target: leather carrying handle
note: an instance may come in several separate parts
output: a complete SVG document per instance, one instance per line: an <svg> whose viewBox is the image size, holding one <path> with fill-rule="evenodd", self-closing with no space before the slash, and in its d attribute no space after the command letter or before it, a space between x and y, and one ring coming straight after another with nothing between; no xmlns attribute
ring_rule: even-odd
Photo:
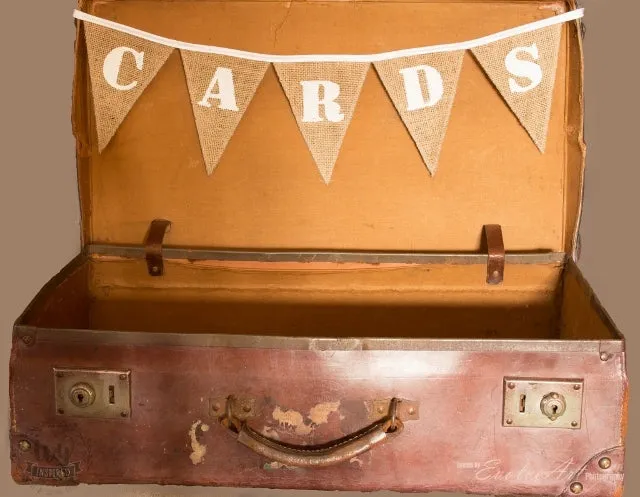
<svg viewBox="0 0 640 497"><path fill-rule="evenodd" d="M397 419L394 431L390 419L385 419L370 426L358 433L326 445L314 447L289 445L267 438L251 429L246 424L242 424L237 438L238 442L242 444L271 461L275 461L288 466L310 468L332 466L349 460L396 436L401 432L403 427L401 421Z"/></svg>
<svg viewBox="0 0 640 497"><path fill-rule="evenodd" d="M298 446L284 443L270 439L250 428L245 421L241 421L232 414L229 401L227 402L226 413L221 419L221 423L237 435L238 442L271 461L275 461L290 467L305 467L309 468L330 466L347 461L398 435L403 431L404 425L397 415L399 399L393 398L390 403L388 416L355 433L332 442L319 446Z"/></svg>

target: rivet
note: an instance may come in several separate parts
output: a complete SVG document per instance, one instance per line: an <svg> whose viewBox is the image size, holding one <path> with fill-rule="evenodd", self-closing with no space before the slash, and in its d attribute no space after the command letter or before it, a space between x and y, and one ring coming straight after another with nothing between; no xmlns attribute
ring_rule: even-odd
<svg viewBox="0 0 640 497"><path fill-rule="evenodd" d="M59 415L60 414L61 415L65 413L64 409L63 408L59 408L57 411Z"/></svg>
<svg viewBox="0 0 640 497"><path fill-rule="evenodd" d="M245 413L249 413L251 411L251 407L247 405L244 405L243 408L242 408Z"/></svg>
<svg viewBox="0 0 640 497"><path fill-rule="evenodd" d="M575 388L573 389L577 391L581 389L581 385L580 384L576 384L572 387Z"/></svg>
<svg viewBox="0 0 640 497"><path fill-rule="evenodd" d="M218 411L219 411L221 406L219 406L221 405L217 403L213 405L212 406L212 410L217 412Z"/></svg>
<svg viewBox="0 0 640 497"><path fill-rule="evenodd" d="M122 373L124 374L120 374L119 378L121 379L119 380L127 380L128 376L129 375Z"/></svg>
<svg viewBox="0 0 640 497"><path fill-rule="evenodd" d="M506 423L509 425L513 424L513 420L509 418L509 419L506 420Z"/></svg>
<svg viewBox="0 0 640 497"><path fill-rule="evenodd" d="M510 382L509 384L508 382L508 388L510 389L514 389L516 385L515 384L514 382Z"/></svg>
<svg viewBox="0 0 640 497"><path fill-rule="evenodd" d="M410 415L414 415L415 413L416 412L414 407L410 407L408 411L409 416Z"/></svg>
<svg viewBox="0 0 640 497"><path fill-rule="evenodd" d="M603 352L600 354L600 357L601 361L608 361L608 360L610 357L609 353Z"/></svg>
<svg viewBox="0 0 640 497"><path fill-rule="evenodd" d="M385 412L384 407L380 406L377 408L377 412L381 414Z"/></svg>
<svg viewBox="0 0 640 497"><path fill-rule="evenodd" d="M34 339L32 336L28 335L24 335L22 338L23 343L27 345L29 345L33 344L34 340Z"/></svg>
<svg viewBox="0 0 640 497"><path fill-rule="evenodd" d="M495 278L498 278L500 274L501 273L497 270L495 270L492 272L492 276Z"/></svg>
<svg viewBox="0 0 640 497"><path fill-rule="evenodd" d="M584 489L583 485L579 482L575 482L571 484L570 489L573 494L581 494Z"/></svg>
<svg viewBox="0 0 640 497"><path fill-rule="evenodd" d="M573 421L571 424L572 427L576 427L578 426L578 422L577 421Z"/></svg>
<svg viewBox="0 0 640 497"><path fill-rule="evenodd" d="M21 440L18 445L21 451L26 452L26 451L30 450L31 446L30 442L26 440Z"/></svg>
<svg viewBox="0 0 640 497"><path fill-rule="evenodd" d="M159 271L159 267L157 266L153 266L152 268L152 272L154 273L158 273Z"/></svg>
<svg viewBox="0 0 640 497"><path fill-rule="evenodd" d="M611 459L608 457L604 457L600 459L598 464L601 469L606 470L610 468L612 464L612 463Z"/></svg>
<svg viewBox="0 0 640 497"><path fill-rule="evenodd" d="M120 416L124 418L128 417L128 412L126 411L122 411L120 415L122 415Z"/></svg>

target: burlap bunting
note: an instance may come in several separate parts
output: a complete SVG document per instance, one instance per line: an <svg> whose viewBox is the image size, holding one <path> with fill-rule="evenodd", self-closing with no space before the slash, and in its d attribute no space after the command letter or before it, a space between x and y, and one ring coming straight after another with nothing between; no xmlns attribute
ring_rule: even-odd
<svg viewBox="0 0 640 497"><path fill-rule="evenodd" d="M200 142L205 162L207 173L211 174L215 169L227 145L256 91L268 67L268 63L240 59L222 55L182 51L181 54ZM205 97L209 91L213 94L223 93L229 82L232 86L230 95L225 98Z"/></svg>
<svg viewBox="0 0 640 497"><path fill-rule="evenodd" d="M274 66L287 97L302 134L308 146L325 183L330 182L334 166L337 159L344 136L352 118L369 65L369 63L356 63L330 62L310 63L275 63ZM305 121L303 99L303 82L315 82L336 83L339 87L339 94L332 100L339 105L339 112L343 116L340 120L330 121L322 105L319 110L319 120L313 122L309 120ZM325 97L326 86L319 84L320 99Z"/></svg>
<svg viewBox="0 0 640 497"><path fill-rule="evenodd" d="M582 18L583 10L575 10L559 16L490 35L484 38L437 47L421 47L382 54L281 56L210 47L167 39L77 11L73 15L85 21L84 26L99 153L103 152L137 100L153 80L175 49L180 50L193 112L207 173L212 174L257 90L269 65L273 65L305 141L325 183L329 184L347 130L350 124L369 67L372 63L431 174L436 172L455 97L465 51L469 49L541 152L545 151L563 22Z"/></svg>
<svg viewBox="0 0 640 497"><path fill-rule="evenodd" d="M562 25L558 24L522 34L471 49L486 73L528 133L540 151L544 152L545 148L556 70ZM508 72L506 59L508 54L512 63L516 58L521 68L523 61L537 64L541 70L541 79L537 85L528 90L528 86L532 86L537 82L529 77L522 77Z"/></svg>
<svg viewBox="0 0 640 497"><path fill-rule="evenodd" d="M458 51L430 54L388 60L375 63L375 67L400 116L412 137L430 173L435 174L442 145L445 135L461 69L464 51ZM415 95L410 103L408 93L413 84L419 91L419 98ZM433 83L432 93L428 82Z"/></svg>
<svg viewBox="0 0 640 497"><path fill-rule="evenodd" d="M169 47L90 23L84 25L95 113L99 152L102 152L111 140L116 131L137 100L157 74L173 51L173 48ZM106 78L107 73L112 80L111 84ZM115 48L120 51L111 53Z"/></svg>

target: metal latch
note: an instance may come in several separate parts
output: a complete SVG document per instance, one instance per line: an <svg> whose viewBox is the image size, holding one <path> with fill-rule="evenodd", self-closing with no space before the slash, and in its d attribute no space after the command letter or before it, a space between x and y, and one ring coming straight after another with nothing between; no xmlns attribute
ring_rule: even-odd
<svg viewBox="0 0 640 497"><path fill-rule="evenodd" d="M82 417L106 419L117 418L129 418L131 414L131 406L130 389L131 375L130 371L98 370L74 369L54 368L55 404L57 414L63 416Z"/></svg>
<svg viewBox="0 0 640 497"><path fill-rule="evenodd" d="M582 379L551 379L547 380L514 378L505 378L504 383L503 427L526 427L580 429L581 425L584 383Z"/></svg>

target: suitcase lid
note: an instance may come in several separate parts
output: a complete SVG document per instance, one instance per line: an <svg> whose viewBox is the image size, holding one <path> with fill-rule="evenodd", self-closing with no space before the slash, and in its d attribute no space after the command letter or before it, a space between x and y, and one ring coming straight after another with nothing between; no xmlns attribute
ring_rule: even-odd
<svg viewBox="0 0 640 497"><path fill-rule="evenodd" d="M82 23L78 22L73 120L77 143L79 191L81 200L83 244L140 245L152 220L160 217L173 222L165 243L175 247L214 248L452 252L473 252L479 250L482 225L493 223L503 226L506 251L573 252L581 207L584 160L582 91L582 48L578 22L563 23L546 152L541 153L469 51L465 53L456 95L436 174L431 176L374 69L370 66L329 185L323 182L271 65L212 176L206 174L179 51L175 50L126 117L108 147L99 155ZM189 42L277 54L332 53L371 53L472 39L574 9L573 1L462 1L428 2L374 1L358 3L338 1L257 1L227 0L218 2L157 0L152 2L80 0L79 10L163 36Z"/></svg>

